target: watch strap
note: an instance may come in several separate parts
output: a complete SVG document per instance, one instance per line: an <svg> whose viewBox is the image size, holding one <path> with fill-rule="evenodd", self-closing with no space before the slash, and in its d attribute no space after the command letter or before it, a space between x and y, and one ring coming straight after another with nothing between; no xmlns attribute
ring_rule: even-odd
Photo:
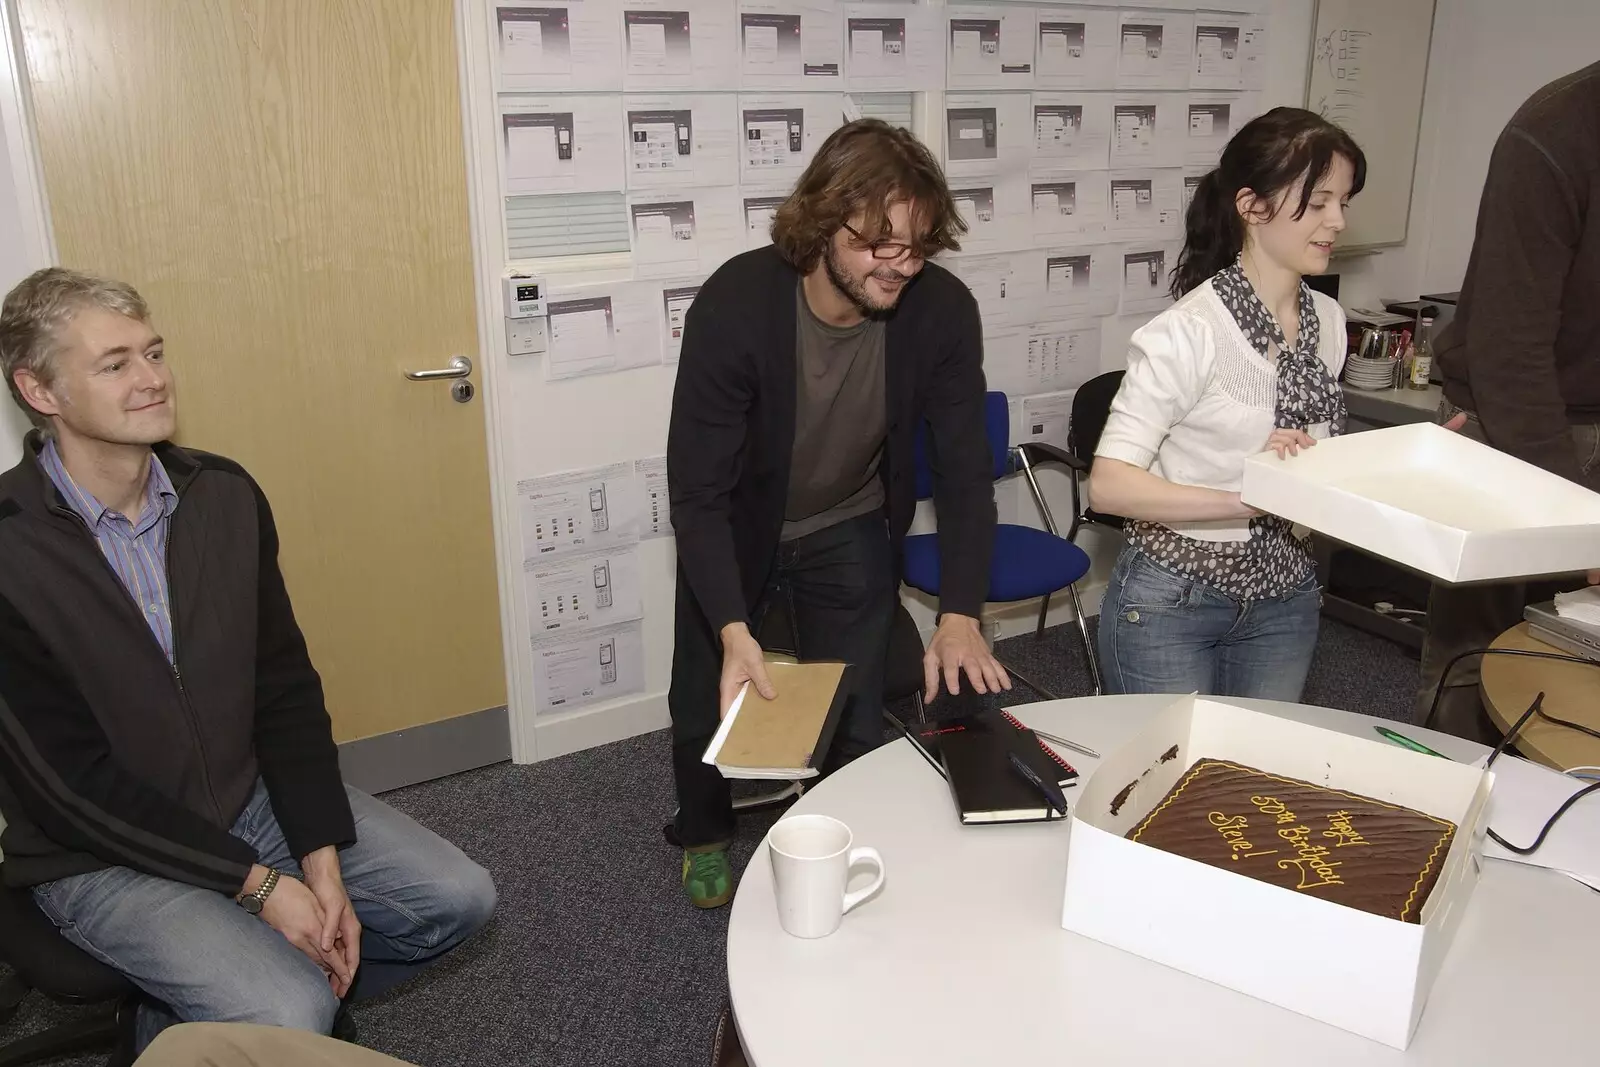
<svg viewBox="0 0 1600 1067"><path fill-rule="evenodd" d="M281 872L275 868L268 868L267 872L257 890L241 897L239 902L250 914L259 915L263 909L266 901L276 887L281 877Z"/></svg>
<svg viewBox="0 0 1600 1067"><path fill-rule="evenodd" d="M267 875L254 895L258 902L264 905L268 898L275 889L281 878L281 872L275 868L269 868Z"/></svg>

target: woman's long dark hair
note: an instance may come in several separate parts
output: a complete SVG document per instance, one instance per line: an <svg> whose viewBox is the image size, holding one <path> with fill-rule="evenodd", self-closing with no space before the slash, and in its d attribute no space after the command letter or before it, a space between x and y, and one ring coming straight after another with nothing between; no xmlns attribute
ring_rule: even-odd
<svg viewBox="0 0 1600 1067"><path fill-rule="evenodd" d="M1365 154L1346 131L1311 111L1279 106L1248 122L1226 145L1218 166L1199 181L1186 216L1186 241L1173 276L1171 292L1176 300L1233 262L1243 249L1245 227L1236 205L1239 191L1247 188L1269 204L1305 177L1293 218L1303 216L1315 186L1327 174L1338 156L1347 159L1355 169L1351 197L1362 190L1366 173Z"/></svg>

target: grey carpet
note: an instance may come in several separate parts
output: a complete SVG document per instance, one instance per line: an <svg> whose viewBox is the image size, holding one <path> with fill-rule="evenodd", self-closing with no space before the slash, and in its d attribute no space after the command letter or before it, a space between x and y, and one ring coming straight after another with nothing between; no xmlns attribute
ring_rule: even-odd
<svg viewBox="0 0 1600 1067"><path fill-rule="evenodd" d="M728 909L699 913L683 900L678 884L680 855L666 845L660 830L673 805L667 734L658 732L527 767L503 764L386 794L384 799L459 845L493 874L501 891L498 913L484 933L410 985L352 1011L361 1043L426 1067L538 1065L544 1067L692 1067L708 1063L713 1029L726 992L724 947ZM1325 618L1304 700L1311 703L1396 719L1407 719L1418 677L1415 655L1394 644ZM1029 635L1000 642L1005 660L1060 695L1084 695L1090 687L1077 632L1060 626L1037 640ZM73 1011L33 996L0 1035L1 1041L71 1017ZM746 815L733 854L741 869L777 812ZM1027 703L1038 698L1019 685L1003 703ZM98 1057L59 1061L60 1065L91 1067Z"/></svg>

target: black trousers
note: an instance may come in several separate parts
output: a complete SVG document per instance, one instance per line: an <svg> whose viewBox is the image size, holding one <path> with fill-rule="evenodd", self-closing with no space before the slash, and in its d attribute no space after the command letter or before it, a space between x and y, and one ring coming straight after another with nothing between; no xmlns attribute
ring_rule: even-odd
<svg viewBox="0 0 1600 1067"><path fill-rule="evenodd" d="M838 659L855 665L853 690L823 769L823 774L882 744L884 668L898 587L884 514L880 511L843 522L780 545L768 585L752 617L752 632L759 636L764 615L778 604L787 608L793 624L794 652L801 660ZM716 768L700 761L719 724L719 686L722 663L721 644L693 597L679 567L675 613L675 644L669 700L678 809L676 833L685 848L725 842L733 837L734 823L729 783Z"/></svg>

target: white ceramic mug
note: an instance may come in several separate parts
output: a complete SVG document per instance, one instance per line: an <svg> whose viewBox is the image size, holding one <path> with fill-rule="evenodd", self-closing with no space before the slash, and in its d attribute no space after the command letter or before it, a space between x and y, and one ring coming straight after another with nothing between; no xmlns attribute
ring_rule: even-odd
<svg viewBox="0 0 1600 1067"><path fill-rule="evenodd" d="M884 862L875 848L867 847L852 848L852 833L846 824L825 815L809 814L781 818L769 832L769 854L773 871L775 895L780 924L787 933L802 938L824 938L838 929L843 915L879 892L885 882ZM845 892L851 871L859 865L870 865L878 872L869 885L853 892Z"/></svg>

